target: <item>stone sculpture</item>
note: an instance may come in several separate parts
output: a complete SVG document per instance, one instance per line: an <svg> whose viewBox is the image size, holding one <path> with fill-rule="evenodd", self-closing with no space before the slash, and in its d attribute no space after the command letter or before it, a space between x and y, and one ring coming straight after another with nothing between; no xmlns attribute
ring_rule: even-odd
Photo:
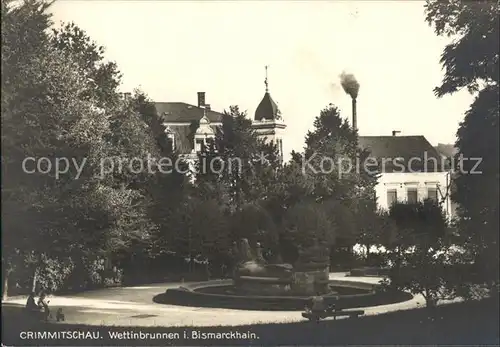
<svg viewBox="0 0 500 347"><path fill-rule="evenodd" d="M289 292L299 295L314 295L319 292L325 294L329 292L328 281L329 283L329 249L325 242L319 242L317 238L307 247L299 247L299 257L294 266L285 263L275 264L268 264L263 256L263 252L260 242L256 244L255 250L252 250L247 239L241 239L238 251L238 262L235 267L234 280L237 287L244 291L260 294L266 293L279 295Z"/></svg>
<svg viewBox="0 0 500 347"><path fill-rule="evenodd" d="M291 278L293 267L289 264L267 264L263 256L263 251L260 243L256 243L255 252L253 252L247 239L243 239L240 241L239 256L240 261L237 266L235 274L236 278L243 276L266 277Z"/></svg>

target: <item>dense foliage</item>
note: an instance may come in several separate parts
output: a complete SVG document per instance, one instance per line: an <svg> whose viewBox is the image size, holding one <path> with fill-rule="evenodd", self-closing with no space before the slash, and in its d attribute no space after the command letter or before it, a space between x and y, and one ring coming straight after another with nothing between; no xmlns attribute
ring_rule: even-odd
<svg viewBox="0 0 500 347"><path fill-rule="evenodd" d="M452 198L459 204L459 222L460 240L456 240L465 250L463 261L475 263L474 271L470 271L470 278L461 281L469 282L473 287L478 284L494 288L493 292L498 294L499 256L498 252L499 230L498 218L499 212L499 42L499 16L498 3L494 1L467 1L451 0L443 1L431 0L426 4L427 21L435 28L436 34L449 36L454 39L444 50L441 61L445 74L442 84L436 88L436 95L441 96L467 88L475 97L458 129L456 145L458 151L456 158L457 165ZM461 155L468 160L460 161ZM481 161L476 167L477 160Z"/></svg>
<svg viewBox="0 0 500 347"><path fill-rule="evenodd" d="M446 285L451 276L450 245L449 238L447 234L447 221L441 207L430 200L414 204L404 203L396 203L390 208L389 215L396 225L396 232L387 245L387 255L390 265L389 279L390 287L409 291L414 294L423 294L428 307L434 307L440 299L448 299L449 292Z"/></svg>
<svg viewBox="0 0 500 347"><path fill-rule="evenodd" d="M19 287L25 282L26 270L19 271L27 266L31 269L32 288L36 288L38 284L50 288L71 287L75 288L104 283L103 275L109 268L109 258L126 248L129 253L132 245L146 241L153 227L146 217L146 206L149 200L143 187L148 178L125 165L123 170L108 166L120 159L145 158L147 153L155 153L156 148L151 131L133 102L120 99L117 89L120 77L113 64L103 62L102 49L72 23L49 35L50 19L45 2L31 1L20 3L2 1L2 69L7 73L2 75L2 195L4 206L2 221L3 239L2 265L5 297L11 276ZM74 280L79 283L65 283Z"/></svg>

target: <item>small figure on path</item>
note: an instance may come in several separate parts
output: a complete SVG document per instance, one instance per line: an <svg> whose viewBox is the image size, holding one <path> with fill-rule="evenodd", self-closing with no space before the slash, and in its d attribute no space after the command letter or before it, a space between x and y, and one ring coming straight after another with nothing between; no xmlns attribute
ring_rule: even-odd
<svg viewBox="0 0 500 347"><path fill-rule="evenodd" d="M65 316L63 312L62 308L60 308L57 310L56 317L57 322L61 321L65 321Z"/></svg>
<svg viewBox="0 0 500 347"><path fill-rule="evenodd" d="M40 296L38 302L38 306L41 312L42 311L44 313L44 317L47 321L50 315L50 310L48 304L51 301L47 300L46 293L42 291L40 294Z"/></svg>
<svg viewBox="0 0 500 347"><path fill-rule="evenodd" d="M27 299L26 306L25 305L26 310L31 311L39 311L39 309L35 302L35 293L33 292L31 292Z"/></svg>
<svg viewBox="0 0 500 347"><path fill-rule="evenodd" d="M314 314L318 314L323 313L326 309L323 296L322 297L321 293L317 292L316 296L313 296L311 299L311 312Z"/></svg>
<svg viewBox="0 0 500 347"><path fill-rule="evenodd" d="M265 260L263 254L263 250L261 245L258 241L256 244L256 261L260 263L265 263Z"/></svg>

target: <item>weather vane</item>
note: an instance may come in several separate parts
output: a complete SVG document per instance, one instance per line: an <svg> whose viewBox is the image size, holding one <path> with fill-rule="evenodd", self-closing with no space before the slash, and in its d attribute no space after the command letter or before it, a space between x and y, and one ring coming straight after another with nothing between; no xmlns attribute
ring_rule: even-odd
<svg viewBox="0 0 500 347"><path fill-rule="evenodd" d="M266 92L268 92L268 65L266 65L265 68L265 80Z"/></svg>

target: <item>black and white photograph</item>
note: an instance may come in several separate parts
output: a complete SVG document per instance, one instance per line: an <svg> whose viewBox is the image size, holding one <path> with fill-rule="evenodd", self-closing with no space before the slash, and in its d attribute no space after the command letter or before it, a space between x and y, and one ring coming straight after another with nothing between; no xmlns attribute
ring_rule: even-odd
<svg viewBox="0 0 500 347"><path fill-rule="evenodd" d="M482 0L1 0L2 60L1 70L2 346L196 346L499 345L499 2Z"/></svg>

